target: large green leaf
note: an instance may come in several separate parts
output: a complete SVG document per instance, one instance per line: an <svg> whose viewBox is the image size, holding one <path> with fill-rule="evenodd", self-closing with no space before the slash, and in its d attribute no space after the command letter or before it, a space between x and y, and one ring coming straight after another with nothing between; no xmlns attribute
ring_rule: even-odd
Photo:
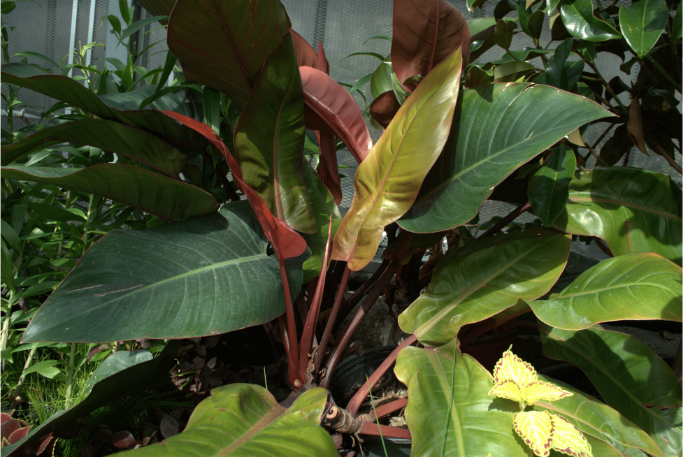
<svg viewBox="0 0 683 457"><path fill-rule="evenodd" d="M681 17L683 8L683 2L679 2L677 9L676 14L673 19L672 27L671 40L674 41L681 39L683 32L683 28L682 21Z"/></svg>
<svg viewBox="0 0 683 457"><path fill-rule="evenodd" d="M235 129L235 157L241 166L244 182L255 190L265 201L271 213L295 229L305 233L313 233L317 227L308 198L308 193L304 176L303 149L305 137L304 102L302 84L291 38L287 36L279 47L266 62L254 85L254 89L240 117Z"/></svg>
<svg viewBox="0 0 683 457"><path fill-rule="evenodd" d="M103 119L117 120L126 123L118 110L109 107L93 92L75 80L62 75L48 75L26 76L22 64L9 64L2 67L1 82L12 84L29 89L70 104L75 107L94 114Z"/></svg>
<svg viewBox="0 0 683 457"><path fill-rule="evenodd" d="M573 151L565 145L561 145L555 151L551 157L535 174L530 181L528 193L529 201L534 212L548 228L554 221L563 210L568 200L569 194L568 188L576 167L576 159Z"/></svg>
<svg viewBox="0 0 683 457"><path fill-rule="evenodd" d="M399 325L404 332L415 334L422 343L434 346L446 343L455 336L463 325L484 320L516 304L519 299L532 300L548 292L559 277L566 265L571 243L571 238L551 229L542 228L492 237L470 244L449 254L438 264L429 287L409 308L399 315Z"/></svg>
<svg viewBox="0 0 683 457"><path fill-rule="evenodd" d="M573 396L567 396L552 402L541 400L534 405L532 409L540 411L545 410L562 415L587 435L603 440L619 451L619 455L630 457L645 457L643 451L653 456L664 457L661 451L650 436L615 410L571 386L546 376L538 375L541 380L561 386L563 390L571 391ZM603 456L594 450L593 456Z"/></svg>
<svg viewBox="0 0 683 457"><path fill-rule="evenodd" d="M122 111L116 108L137 107L140 102L139 97L132 101L128 99L139 91L144 96L147 92L146 86L127 95L121 94L99 97L89 89L71 78L55 75L47 75L27 77L19 77L5 71L10 71L19 74L18 67L23 64L9 64L3 66L2 81L30 89L69 104L103 119L116 121L126 125L137 127L163 138L177 147L192 149L200 153L206 151L206 146L210 144L207 140L192 129L180 125L166 115L156 110L144 110ZM195 110L181 105L179 100L169 97L169 103L165 96L163 104L161 99L149 106L178 111L182 114L192 117Z"/></svg>
<svg viewBox="0 0 683 457"><path fill-rule="evenodd" d="M593 8L593 4L591 0L564 0L560 9L562 20L568 32L573 36L582 40L598 42L621 38L621 36L613 26L594 15Z"/></svg>
<svg viewBox="0 0 683 457"><path fill-rule="evenodd" d="M518 406L509 401L487 395L493 385L493 379L490 373L471 357L460 353L454 340L440 348L425 348L407 347L399 353L396 363L395 372L399 380L408 386L408 404L404 413L412 439L411 457L426 456L485 456L512 457L533 456L532 452L515 433L512 426L514 413L518 411Z"/></svg>
<svg viewBox="0 0 683 457"><path fill-rule="evenodd" d="M110 376L134 365L148 361L153 359L153 354L149 351L144 349L136 351L118 351L112 354L99 364L95 370L91 375L85 389L87 392L91 391L95 384Z"/></svg>
<svg viewBox="0 0 683 457"><path fill-rule="evenodd" d="M110 371L107 376L101 376L84 399L78 404L68 409L54 414L37 427L30 431L26 437L10 446L0 448L2 456L9 456L12 452L25 447L47 435L71 425L78 419L87 415L101 407L128 395L151 389L168 379L169 372L176 363L175 359L181 341L170 341L159 356L151 360L143 360L137 357L129 358L127 362L119 365L122 370L114 373Z"/></svg>
<svg viewBox="0 0 683 457"><path fill-rule="evenodd" d="M669 15L669 11L665 0L641 0L630 5L623 5L619 10L619 22L621 31L630 47L633 49L640 59L643 59L656 43L665 28Z"/></svg>
<svg viewBox="0 0 683 457"><path fill-rule="evenodd" d="M309 164L305 163L304 168L305 175L308 188L310 203L313 210L317 226L317 230L311 234L304 234L303 237L312 252L310 257L303 263L303 282L306 283L315 277L319 276L321 269L328 237L328 232L331 216L332 228L331 234L333 238L341 222L341 216L337 206L331 193L318 177L316 173Z"/></svg>
<svg viewBox="0 0 683 457"><path fill-rule="evenodd" d="M38 312L24 334L24 341L83 341L92 342L115 341L140 338L181 338L223 333L269 321L284 312L284 302L278 260L267 254L268 243L248 203L244 201L224 206L219 213L146 231L118 230L109 233L89 249L86 254ZM299 257L288 262L291 292L296 296L301 285L303 259Z"/></svg>
<svg viewBox="0 0 683 457"><path fill-rule="evenodd" d="M129 451L127 455L131 457L152 457L159 456L192 457L198 456L207 457L229 456L274 457L335 457L339 455L328 432L319 425L328 395L326 390L318 388L305 392L287 409L279 405L273 396L263 387L251 384L232 384L212 390L210 397L200 403L193 412L184 431L158 444Z"/></svg>
<svg viewBox="0 0 683 457"><path fill-rule="evenodd" d="M241 106L245 105L252 90L255 79L265 61L290 31L291 25L284 8L278 0L238 0L226 2L190 0L177 3L169 19L168 34L168 49L180 60L186 80L207 85L228 95L232 101Z"/></svg>
<svg viewBox="0 0 683 457"><path fill-rule="evenodd" d="M463 68L468 65L470 46L470 34L464 15L446 0L417 1L413 0L395 0L393 10L393 38L391 44L391 59L397 79L402 83L412 76L416 75L427 76L432 69L457 49L461 48ZM406 84L409 89L413 90L418 85L414 82Z"/></svg>
<svg viewBox="0 0 683 457"><path fill-rule="evenodd" d="M86 119L63 124L42 130L18 142L2 146L2 162L5 166L46 143L50 144L68 142L92 146L113 152L140 162L170 176L177 176L187 162L188 158L172 145L160 138L141 129L124 125L114 121L99 119Z"/></svg>
<svg viewBox="0 0 683 457"><path fill-rule="evenodd" d="M531 308L539 319L552 327L574 330L585 329L597 323L618 320L646 320L659 319L681 321L681 268L673 263L655 254L648 253L620 256L605 260L586 271L559 294L547 300L538 300L530 303Z"/></svg>
<svg viewBox="0 0 683 457"><path fill-rule="evenodd" d="M98 164L87 168L26 167L20 166L2 167L2 176L5 178L45 183L92 194L111 199L143 210L170 221L183 221L193 217L205 215L218 209L218 203L212 195L201 189L178 180L171 179L136 166L125 164Z"/></svg>
<svg viewBox="0 0 683 457"><path fill-rule="evenodd" d="M552 328L541 325L541 334L545 352L549 357L569 361L580 367L600 393L607 403L652 436L665 455L681 455L681 424L672 422L662 415L658 408L681 408L681 386L670 367L647 346L635 338L622 333L607 331L597 327L576 332Z"/></svg>
<svg viewBox="0 0 683 457"><path fill-rule="evenodd" d="M456 114L451 134L442 154L426 178L415 204L398 224L409 231L422 233L445 230L464 224L475 216L483 203L491 194L494 188L516 169L586 122L612 115L599 105L583 97L561 91L551 87L526 83L497 84L464 90L460 116Z"/></svg>
<svg viewBox="0 0 683 457"><path fill-rule="evenodd" d="M569 199L565 211L555 221L555 227L572 234L596 236L605 240L614 255L650 252L654 252L681 265L682 256L681 191L668 175L645 170L622 167L606 167L589 170L577 171L569 187Z"/></svg>
<svg viewBox="0 0 683 457"><path fill-rule="evenodd" d="M355 173L353 202L340 227L334 240L332 259L348 261L350 270L356 271L368 264L376 252L384 227L400 218L412 205L417 195L419 188L427 173L438 157L446 141L459 91L461 68L460 50L455 52L432 70L402 106L383 134Z"/></svg>

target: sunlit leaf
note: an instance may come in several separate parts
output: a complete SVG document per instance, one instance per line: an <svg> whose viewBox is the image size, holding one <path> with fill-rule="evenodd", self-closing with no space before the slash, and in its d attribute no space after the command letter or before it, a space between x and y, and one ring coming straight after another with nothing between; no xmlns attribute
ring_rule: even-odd
<svg viewBox="0 0 683 457"><path fill-rule="evenodd" d="M557 280L565 266L571 243L569 237L548 229L538 229L492 237L470 244L449 254L438 264L428 289L399 316L399 325L404 332L416 334L419 340L430 345L444 344L456 335L461 326L484 320L516 304L519 299L532 300L545 294Z"/></svg>
<svg viewBox="0 0 683 457"><path fill-rule="evenodd" d="M267 253L268 243L246 201L225 205L219 213L149 230L117 230L110 232L91 247L73 270L39 310L24 334L24 341L97 342L117 341L140 338L179 338L218 334L270 321L284 312L284 299L277 257ZM288 263L289 282L292 293L296 296L301 285L303 257Z"/></svg>
<svg viewBox="0 0 683 457"><path fill-rule="evenodd" d="M461 67L460 52L456 51L433 70L420 84L413 94L408 98L384 133L355 173L353 202L335 237L332 254L332 259L348 261L350 270L356 271L368 264L376 252L384 227L400 218L412 205L419 190L419 186L436 160L446 140L459 90ZM430 130L430 135L424 136L425 129Z"/></svg>
<svg viewBox="0 0 683 457"><path fill-rule="evenodd" d="M330 435L319 423L327 400L327 391L318 387L303 393L289 409L280 406L268 390L258 385L237 383L213 389L210 397L200 403L194 410L184 431L157 444L139 448L126 454L132 457L153 457L158 456L191 457L200 455L204 457L232 456L277 457L302 457L306 456L333 457L339 456Z"/></svg>
<svg viewBox="0 0 683 457"><path fill-rule="evenodd" d="M254 84L254 89L237 123L234 136L235 156L242 170L242 179L264 199L271 213L298 231L312 234L317 228L310 204L303 171L305 128L303 93L299 71L295 58L291 38L287 37L267 60Z"/></svg>
<svg viewBox="0 0 683 457"><path fill-rule="evenodd" d="M680 265L682 253L682 243L681 192L670 176L646 170L623 167L607 167L577 171L569 186L569 199L566 206L566 211L560 214L554 223L555 227L566 232L578 235L596 236L605 240L613 254L618 256L637 253L654 252Z"/></svg>
<svg viewBox="0 0 683 457"><path fill-rule="evenodd" d="M537 300L529 303L536 316L545 323L554 327L572 330L585 329L597 323L618 320L644 320L661 319L681 322L681 267L655 254L647 253L620 256L605 260L586 271L560 293L546 300Z"/></svg>
<svg viewBox="0 0 683 457"><path fill-rule="evenodd" d="M553 429L551 416L549 412L528 411L515 414L513 423L515 430L522 438L527 445L531 448L535 455L542 457L548 457L550 452L550 447L552 440Z"/></svg>
<svg viewBox="0 0 683 457"><path fill-rule="evenodd" d="M523 83L496 84L463 90L462 110L455 116L453 129L441 156L429 173L413 206L398 223L406 230L421 233L446 230L463 224L474 218L481 206L494 190L509 174L577 128L590 121L612 115L592 100L546 86Z"/></svg>

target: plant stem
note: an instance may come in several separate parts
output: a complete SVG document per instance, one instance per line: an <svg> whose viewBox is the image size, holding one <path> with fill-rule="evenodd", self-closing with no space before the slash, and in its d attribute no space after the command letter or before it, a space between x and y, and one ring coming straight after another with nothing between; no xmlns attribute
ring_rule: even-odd
<svg viewBox="0 0 683 457"><path fill-rule="evenodd" d="M314 363L316 371L320 369L321 362L323 357L338 314L339 310L344 294L350 273L350 271L347 264L344 269L343 274L335 300L323 334L315 358Z"/></svg>
<svg viewBox="0 0 683 457"><path fill-rule="evenodd" d="M680 92L682 92L681 85L677 83L665 69L651 56L647 54L646 58L649 62L653 64L656 70L663 75L664 78L670 83Z"/></svg>
<svg viewBox="0 0 683 457"><path fill-rule="evenodd" d="M386 259L383 259L381 264L368 280L363 283L353 294L340 311L341 319L343 319L360 301L372 287L390 264L390 260ZM334 322L333 332L337 331L341 321Z"/></svg>
<svg viewBox="0 0 683 457"><path fill-rule="evenodd" d="M371 403L375 417L375 421L376 421L378 425L378 429L384 452L385 456L386 457L388 457L388 455L385 444L382 434L381 428L379 423L379 419L377 415L377 411L375 405L374 399L371 392L371 391L368 385L368 390L371 401ZM366 384L370 383L369 382L369 381L366 374Z"/></svg>
<svg viewBox="0 0 683 457"><path fill-rule="evenodd" d="M87 250L88 246L88 241L91 221L92 209L93 204L94 200L94 194L90 194L88 209L87 215L84 234L83 243L83 248L82 255L84 255Z"/></svg>
<svg viewBox="0 0 683 457"><path fill-rule="evenodd" d="M308 362L312 348L313 339L317 324L327 273L327 269L330 252L330 248L332 237L332 218L330 215L330 220L328 228L328 236L320 274L317 282L315 291L311 299L310 306L303 329L299 351L299 376L305 379Z"/></svg>
<svg viewBox="0 0 683 457"><path fill-rule="evenodd" d="M477 241L491 236L499 232L511 222L519 216L530 209L532 208L529 202L527 202L514 210L476 239Z"/></svg>
<svg viewBox="0 0 683 457"><path fill-rule="evenodd" d="M608 83L604 79L597 68L597 66L592 62L582 57L585 62L589 65L596 75L598 79L612 96L617 103L621 108L624 114L628 114L628 110L621 102L614 91Z"/></svg>
<svg viewBox="0 0 683 457"><path fill-rule="evenodd" d="M324 388L328 388L334 369L341 358L343 352L357 328L381 294L386 285L389 283L400 266L400 261L395 260L390 262L388 267L377 281L365 299L353 318L344 329L337 345L328 359L327 366L327 372L321 382L320 386Z"/></svg>
<svg viewBox="0 0 683 457"><path fill-rule="evenodd" d="M289 379L296 391L303 385L303 381L298 376L298 369L299 351L297 339L295 318L288 277L285 263L279 254L278 259L279 263L283 288L286 307L286 315L287 335L289 346L290 365L295 369L295 373L289 373Z"/></svg>
<svg viewBox="0 0 683 457"><path fill-rule="evenodd" d="M0 347L2 351L6 350L8 341L9 326L11 318L10 312L11 310L11 305L8 304L8 310L3 323L2 330L1 338ZM2 371L4 371L5 365L5 361L3 357L2 364ZM11 303L12 293L10 290L10 301Z"/></svg>
<svg viewBox="0 0 683 457"><path fill-rule="evenodd" d="M676 170L680 175L682 172L681 166L676 163L675 161L661 145L655 140L651 138L650 143L655 150L666 159L670 166Z"/></svg>
<svg viewBox="0 0 683 457"><path fill-rule="evenodd" d="M360 388L349 402L346 409L355 417L360 407L370 392L370 389L375 386L380 379L391 367L395 361L400 351L406 347L413 344L417 341L417 337L415 335L411 335L396 348L392 352L373 373L363 386Z"/></svg>
<svg viewBox="0 0 683 457"><path fill-rule="evenodd" d="M615 125L616 124L611 124L599 137L594 143L592 147L594 150L596 147L600 142L611 130Z"/></svg>
<svg viewBox="0 0 683 457"><path fill-rule="evenodd" d="M26 362L21 376L20 377L15 391L14 398L11 403L9 409L12 410L20 403L20 400L16 400L19 399L23 389L23 384L25 380L26 375L24 373L31 365L34 356L36 351L36 346L34 345L30 352Z"/></svg>
<svg viewBox="0 0 683 457"><path fill-rule="evenodd" d="M74 361L75 355L76 343L71 343L70 352L69 367L68 372L66 392L65 399L65 408L69 408L70 401L72 389L73 371Z"/></svg>

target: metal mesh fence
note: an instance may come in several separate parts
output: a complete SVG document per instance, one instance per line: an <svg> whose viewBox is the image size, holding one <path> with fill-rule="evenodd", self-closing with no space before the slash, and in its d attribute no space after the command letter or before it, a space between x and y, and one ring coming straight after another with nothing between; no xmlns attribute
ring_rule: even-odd
<svg viewBox="0 0 683 457"><path fill-rule="evenodd" d="M390 44L382 39L365 40L378 35L392 36L392 0L348 0L333 2L326 0L281 0L287 11L294 29L317 48L318 41L322 41L331 67L331 76L337 81L351 85L377 68L379 61L371 56L346 57L354 52L369 51L385 56L390 53ZM37 2L18 2L16 10L6 17L6 24L16 28L10 33L10 52L27 51L39 52L59 63L69 51L73 2L63 0L37 0ZM163 66L167 49L165 41L167 31L155 23L145 28L140 34L147 33L140 41L139 51L152 43L159 42L142 56L140 64L150 70ZM353 178L356 162L346 149L339 152L344 196L340 209L344 213L350 205L353 195ZM678 176L665 160L653 153L648 157L633 149L629 164L635 166ZM101 18L110 12L110 0L96 0L93 39L99 43L106 43L110 28L106 21L101 26ZM75 45L87 43L91 1L81 0L77 7L76 36ZM617 75L625 79L630 78L618 70L622 60L611 54L602 53L598 62L599 69L607 80ZM21 97L29 106L27 112L39 114L51 106L55 101L29 91L22 91ZM469 19L477 17L491 17L497 1L484 2L483 8L470 13L464 0L452 0L451 3ZM480 221L504 215L512 209L511 205L498 202L488 202L481 208ZM93 61L101 69L110 50L96 46L92 54ZM534 46L530 38L522 33L513 38L512 49ZM496 60L506 52L495 46L480 57L480 61ZM575 250L602 259L604 255L597 247L584 247L577 244ZM601 132L599 127L590 126L584 136L586 142L593 144ZM546 16L541 41L544 45L550 41L549 20ZM371 101L368 85L363 90L365 97L356 96L361 108ZM373 140L377 139L381 133L369 125ZM637 76L638 69L635 65L631 73L631 81ZM518 220L524 222L534 218L527 214ZM140 18L150 17L146 11L140 11ZM7 128L6 117L2 118L2 127ZM593 167L595 159L589 158L588 164ZM560 42L552 42L550 48L556 47ZM31 63L46 64L30 58ZM542 68L540 60L532 64ZM21 58L14 57L11 61L18 62ZM618 7L626 0L618 0ZM629 103L623 93L623 102Z"/></svg>

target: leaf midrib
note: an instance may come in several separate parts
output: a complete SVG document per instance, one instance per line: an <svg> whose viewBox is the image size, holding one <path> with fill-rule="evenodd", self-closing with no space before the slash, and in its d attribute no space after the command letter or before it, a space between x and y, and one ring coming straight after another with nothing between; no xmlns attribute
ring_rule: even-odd
<svg viewBox="0 0 683 457"><path fill-rule="evenodd" d="M412 332L417 335L424 336L430 331L442 320L444 316L463 303L472 295L476 292L481 289L481 285L486 284L491 280L497 277L513 265L525 257L538 248L543 246L554 239L550 238L544 243L538 243L533 246L488 276L462 291L458 296L440 311L427 321ZM420 331L429 324L430 324L426 331ZM460 301L456 301L460 298Z"/></svg>

